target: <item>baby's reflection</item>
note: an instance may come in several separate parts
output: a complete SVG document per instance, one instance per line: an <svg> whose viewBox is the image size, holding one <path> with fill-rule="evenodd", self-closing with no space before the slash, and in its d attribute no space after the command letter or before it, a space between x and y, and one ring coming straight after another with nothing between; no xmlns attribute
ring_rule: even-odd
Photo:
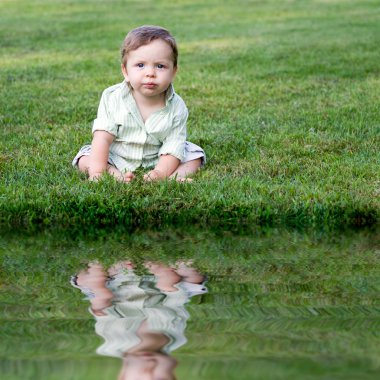
<svg viewBox="0 0 380 380"><path fill-rule="evenodd" d="M189 315L185 309L184 305L192 296L206 293L205 278L188 263L179 262L173 267L154 262L147 262L143 265L150 274L136 275L133 263L129 261L123 261L106 270L98 263L89 264L88 269L82 271L76 276L72 278L72 284L83 292L91 302L90 312L96 319L95 327L96 333L104 338L104 342L97 350L98 354L122 358L122 366L118 380L170 380L175 379L174 370L177 362L169 353L186 343L184 332Z"/></svg>

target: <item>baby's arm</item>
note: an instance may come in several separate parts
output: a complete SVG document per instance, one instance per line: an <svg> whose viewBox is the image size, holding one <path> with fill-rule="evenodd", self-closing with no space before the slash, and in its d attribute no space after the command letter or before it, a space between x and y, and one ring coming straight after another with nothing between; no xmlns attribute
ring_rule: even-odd
<svg viewBox="0 0 380 380"><path fill-rule="evenodd" d="M167 178L177 169L180 163L180 160L174 156L169 154L164 154L159 157L158 163L155 168L146 174L143 178L147 181L151 181Z"/></svg>
<svg viewBox="0 0 380 380"><path fill-rule="evenodd" d="M168 266L164 264L152 262L146 262L145 265L151 273L155 275L157 281L156 286L158 289L164 292L173 292L178 290L174 285L180 282L181 278L173 269Z"/></svg>
<svg viewBox="0 0 380 380"><path fill-rule="evenodd" d="M89 174L89 179L94 180L100 177L103 173L107 171L108 167L109 148L114 139L114 136L106 131L99 130L94 132L93 137L88 170Z"/></svg>
<svg viewBox="0 0 380 380"><path fill-rule="evenodd" d="M172 121L170 131L162 142L162 145L159 151L159 159L156 167L144 176L144 179L148 181L164 179L169 177L176 171L180 164L181 160L184 156L186 137L186 124L188 116L188 111L183 101L181 100L176 103L175 115Z"/></svg>

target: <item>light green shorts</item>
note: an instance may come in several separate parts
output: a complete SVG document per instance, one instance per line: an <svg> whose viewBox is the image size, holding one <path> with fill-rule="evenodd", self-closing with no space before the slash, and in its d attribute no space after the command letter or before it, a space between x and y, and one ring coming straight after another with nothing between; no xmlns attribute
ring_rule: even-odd
<svg viewBox="0 0 380 380"><path fill-rule="evenodd" d="M205 153L203 149L197 145L186 141L185 146L185 156L181 163L189 162L196 159L201 158L202 162L201 167L206 163L206 157ZM83 156L87 156L90 155L91 149L91 145L84 145L80 150L72 161L72 166L77 167L79 159ZM114 162L115 153L109 152L108 163L113 166L117 167Z"/></svg>

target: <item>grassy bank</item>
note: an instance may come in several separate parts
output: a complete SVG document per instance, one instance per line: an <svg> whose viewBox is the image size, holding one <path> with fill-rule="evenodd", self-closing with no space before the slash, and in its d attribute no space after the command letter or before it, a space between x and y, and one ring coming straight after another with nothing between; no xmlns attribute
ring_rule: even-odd
<svg viewBox="0 0 380 380"><path fill-rule="evenodd" d="M348 226L375 224L380 218L379 140L380 126L379 66L380 16L378 1L218 1L198 2L194 0L129 2L119 1L18 1L1 1L0 48L0 148L0 225L5 226L57 225L70 226L79 224L145 226L188 223L223 225L250 224L268 224ZM120 81L118 49L127 30L142 24L159 24L169 28L176 37L180 48L180 71L176 80L176 90L185 100L190 111L189 140L202 146L208 155L208 164L196 177L194 183L182 185L174 183L144 184L139 173L137 181L130 185L118 184L109 179L99 183L89 183L71 167L70 162L80 146L91 139L91 123L95 116L101 91L106 87Z"/></svg>

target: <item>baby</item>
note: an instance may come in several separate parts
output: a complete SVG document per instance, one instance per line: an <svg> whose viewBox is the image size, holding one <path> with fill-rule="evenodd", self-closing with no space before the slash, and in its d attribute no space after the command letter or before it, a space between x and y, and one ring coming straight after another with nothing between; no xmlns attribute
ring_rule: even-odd
<svg viewBox="0 0 380 380"><path fill-rule="evenodd" d="M92 128L93 135L92 144L83 146L73 161L73 165L78 167L80 171L87 173L90 180L97 180L106 172L123 182L130 182L134 177L133 172L140 167L152 169L144 177L145 181L150 181L173 178L179 181L185 181L205 163L205 153L201 147L186 141L186 123L188 116L188 111L182 98L175 93L172 83L176 75L178 54L176 41L166 29L156 26L141 26L129 32L123 43L121 51L121 68L125 81L108 88L103 92L95 121Z"/></svg>

